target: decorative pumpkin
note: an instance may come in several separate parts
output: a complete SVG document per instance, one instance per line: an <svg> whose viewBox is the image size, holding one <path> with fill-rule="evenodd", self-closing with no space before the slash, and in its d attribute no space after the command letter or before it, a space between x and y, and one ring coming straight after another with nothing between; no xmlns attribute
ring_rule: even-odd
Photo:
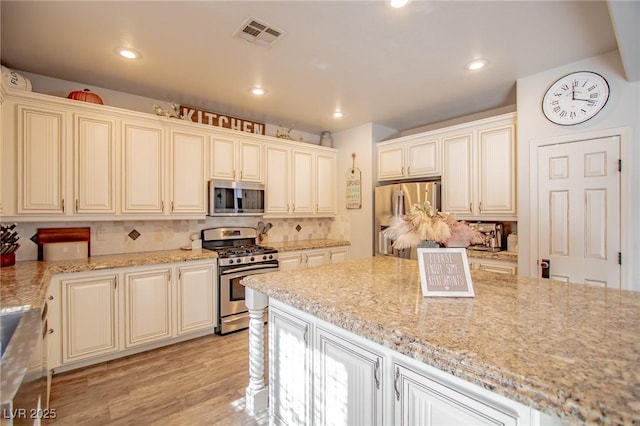
<svg viewBox="0 0 640 426"><path fill-rule="evenodd" d="M102 99L96 94L92 92L88 89L84 89L83 91L74 91L70 93L67 97L70 99L86 102L94 103L102 105L103 103Z"/></svg>

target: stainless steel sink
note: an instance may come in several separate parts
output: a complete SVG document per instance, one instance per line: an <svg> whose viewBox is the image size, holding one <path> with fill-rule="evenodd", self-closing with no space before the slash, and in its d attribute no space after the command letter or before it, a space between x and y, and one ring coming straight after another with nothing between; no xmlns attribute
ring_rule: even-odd
<svg viewBox="0 0 640 426"><path fill-rule="evenodd" d="M0 333L1 337L0 344L0 358L3 358L10 341L16 330L21 319L27 311L23 310L21 311L4 313L0 314Z"/></svg>
<svg viewBox="0 0 640 426"><path fill-rule="evenodd" d="M43 371L43 358L42 331L43 327L41 309L18 309L0 313L1 354L0 361L0 387L2 391L0 406L4 413L10 413L14 410L23 408L27 410L36 408L41 395L43 383L46 384L46 371Z"/></svg>

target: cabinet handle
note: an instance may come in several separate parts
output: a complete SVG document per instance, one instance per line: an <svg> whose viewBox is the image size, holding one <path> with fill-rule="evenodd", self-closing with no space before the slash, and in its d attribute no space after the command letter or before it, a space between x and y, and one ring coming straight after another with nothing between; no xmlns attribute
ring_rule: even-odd
<svg viewBox="0 0 640 426"><path fill-rule="evenodd" d="M171 201L171 212L175 211L174 210L174 201Z"/></svg>
<svg viewBox="0 0 640 426"><path fill-rule="evenodd" d="M292 212L295 212L295 203L293 203L292 206Z"/></svg>
<svg viewBox="0 0 640 426"><path fill-rule="evenodd" d="M376 360L374 374L374 378L376 386L376 389L380 390L379 372L380 366L380 362L379 358L377 359Z"/></svg>
<svg viewBox="0 0 640 426"><path fill-rule="evenodd" d="M305 265L308 265L308 255L306 254L304 255L305 257L304 261Z"/></svg>
<svg viewBox="0 0 640 426"><path fill-rule="evenodd" d="M54 329L48 329L47 332L47 334L52 334L54 333Z"/></svg>
<svg viewBox="0 0 640 426"><path fill-rule="evenodd" d="M309 327L307 323L305 326L304 337L305 347L308 347L308 335Z"/></svg>
<svg viewBox="0 0 640 426"><path fill-rule="evenodd" d="M400 368L396 367L396 370L394 382L394 389L396 396L397 401L400 401L400 392L398 388L398 383L400 375L399 369Z"/></svg>
<svg viewBox="0 0 640 426"><path fill-rule="evenodd" d="M287 213L290 213L289 204L287 204Z"/></svg>
<svg viewBox="0 0 640 426"><path fill-rule="evenodd" d="M240 174L239 180L241 181L243 177L243 173L241 169Z"/></svg>
<svg viewBox="0 0 640 426"><path fill-rule="evenodd" d="M181 282L182 272L182 270L178 270L178 282Z"/></svg>
<svg viewBox="0 0 640 426"><path fill-rule="evenodd" d="M79 201L76 197L75 202L75 212L77 213L79 209Z"/></svg>
<svg viewBox="0 0 640 426"><path fill-rule="evenodd" d="M319 210L318 204L316 204L315 212L317 213Z"/></svg>
<svg viewBox="0 0 640 426"><path fill-rule="evenodd" d="M479 211L481 214L482 210L482 202L480 202L479 205Z"/></svg>
<svg viewBox="0 0 640 426"><path fill-rule="evenodd" d="M114 290L117 290L118 284L118 275L115 276L114 286Z"/></svg>
<svg viewBox="0 0 640 426"><path fill-rule="evenodd" d="M164 202L162 199L161 204L161 211L164 212Z"/></svg>
<svg viewBox="0 0 640 426"><path fill-rule="evenodd" d="M407 169L407 175L410 175L410 166L408 166Z"/></svg>
<svg viewBox="0 0 640 426"><path fill-rule="evenodd" d="M236 180L236 171L234 168L233 173L233 180Z"/></svg>
<svg viewBox="0 0 640 426"><path fill-rule="evenodd" d="M469 212L472 213L472 203L470 203L469 206Z"/></svg>
<svg viewBox="0 0 640 426"><path fill-rule="evenodd" d="M49 297L48 295L48 300L54 300L54 297L50 295Z"/></svg>
<svg viewBox="0 0 640 426"><path fill-rule="evenodd" d="M65 202L64 197L61 201L62 210L63 214L65 211Z"/></svg>
<svg viewBox="0 0 640 426"><path fill-rule="evenodd" d="M401 174L404 175L405 173L405 169L403 166L401 169Z"/></svg>

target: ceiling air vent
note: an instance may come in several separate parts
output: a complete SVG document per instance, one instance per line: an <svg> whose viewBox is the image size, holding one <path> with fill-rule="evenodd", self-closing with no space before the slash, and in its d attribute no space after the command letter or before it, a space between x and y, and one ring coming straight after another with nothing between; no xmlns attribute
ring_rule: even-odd
<svg viewBox="0 0 640 426"><path fill-rule="evenodd" d="M239 27L234 34L234 36L262 46L269 47L271 46L285 35L284 32L255 18L250 17Z"/></svg>

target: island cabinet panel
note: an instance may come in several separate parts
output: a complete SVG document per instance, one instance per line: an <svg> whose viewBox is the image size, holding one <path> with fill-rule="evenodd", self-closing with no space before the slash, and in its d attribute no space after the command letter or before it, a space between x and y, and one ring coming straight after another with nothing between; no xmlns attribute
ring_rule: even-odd
<svg viewBox="0 0 640 426"><path fill-rule="evenodd" d="M78 279L66 279L61 281L58 289L61 293L61 307L63 315L58 316L62 321L62 333L58 335L58 344L52 346L58 350L62 348L62 362L72 362L115 352L119 350L118 332L118 314L117 277L114 273ZM59 363L59 352L53 356ZM52 325L54 333L58 330L57 326ZM54 301L60 294L56 294L53 297Z"/></svg>
<svg viewBox="0 0 640 426"><path fill-rule="evenodd" d="M383 357L378 354L344 339L322 328L317 328L315 345L317 378L314 387L315 400L314 411L316 417L314 424L321 425L383 425L383 390L382 385L383 363Z"/></svg>
<svg viewBox="0 0 640 426"><path fill-rule="evenodd" d="M420 373L397 362L394 366L395 374L394 378L395 406L395 424L406 426L421 425L426 426L449 425L469 426L490 425L519 425L528 424L529 420L528 413L484 401L477 396L459 392L454 385L436 380L428 375Z"/></svg>
<svg viewBox="0 0 640 426"><path fill-rule="evenodd" d="M275 308L269 308L269 335L270 347L275 349L269 357L269 372L270 378L269 397L272 402L269 406L270 416L277 424L296 425L302 425L311 424L312 408L312 373L311 324L297 316L286 313Z"/></svg>
<svg viewBox="0 0 640 426"><path fill-rule="evenodd" d="M157 269L125 274L125 326L126 346L130 347L164 339L171 337L171 275L170 268Z"/></svg>
<svg viewBox="0 0 640 426"><path fill-rule="evenodd" d="M349 251L348 247L330 247L332 248L302 250L283 252L279 252L279 270L282 271L299 269L340 263L348 259Z"/></svg>

